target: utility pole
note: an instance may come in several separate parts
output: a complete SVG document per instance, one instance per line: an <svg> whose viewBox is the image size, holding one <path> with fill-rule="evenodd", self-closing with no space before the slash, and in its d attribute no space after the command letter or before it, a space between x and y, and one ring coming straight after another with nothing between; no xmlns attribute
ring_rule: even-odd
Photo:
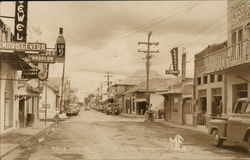
<svg viewBox="0 0 250 160"><path fill-rule="evenodd" d="M150 65L150 60L152 57L153 56L152 53L159 53L159 50L155 51L151 51L150 48L151 45L155 45L155 46L159 45L159 42L150 42L150 38L152 34L152 31L148 32L148 41L146 42L138 42L138 45L142 44L147 45L147 50L139 50L138 48L138 52L141 52L146 53L146 58L145 56L146 62L146 91L147 89L146 98L148 106L150 105L150 101L149 86L149 81Z"/></svg>
<svg viewBox="0 0 250 160"><path fill-rule="evenodd" d="M102 101L102 89L103 83L101 83L100 91L101 95L101 103Z"/></svg>
<svg viewBox="0 0 250 160"><path fill-rule="evenodd" d="M110 96L109 85L110 87L110 77L112 77L112 75L110 75L110 72L107 72L107 75L103 77L107 77L107 84L108 90L107 88L108 92L108 100Z"/></svg>

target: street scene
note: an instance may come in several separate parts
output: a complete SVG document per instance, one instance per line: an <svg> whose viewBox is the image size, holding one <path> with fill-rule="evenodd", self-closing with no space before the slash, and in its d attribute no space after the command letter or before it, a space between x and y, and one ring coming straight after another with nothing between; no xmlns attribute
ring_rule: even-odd
<svg viewBox="0 0 250 160"><path fill-rule="evenodd" d="M250 159L250 69L250 4L248 0L224 0L220 1L0 1L0 160L60 160L153 159Z"/></svg>

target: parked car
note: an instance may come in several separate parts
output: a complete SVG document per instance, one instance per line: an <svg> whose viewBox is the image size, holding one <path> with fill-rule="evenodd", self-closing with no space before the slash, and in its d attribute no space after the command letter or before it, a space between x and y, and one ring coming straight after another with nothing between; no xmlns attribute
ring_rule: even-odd
<svg viewBox="0 0 250 160"><path fill-rule="evenodd" d="M75 115L75 117L78 113L77 108L75 104L71 104L67 107L66 111L66 115L69 116Z"/></svg>
<svg viewBox="0 0 250 160"><path fill-rule="evenodd" d="M49 107L47 107L47 114L46 114L46 109L44 106L39 112L39 119L43 121L44 119L45 121L45 119L49 121L53 121L57 119L58 117L59 119L59 111L56 109ZM45 113L46 115L46 116L45 118Z"/></svg>
<svg viewBox="0 0 250 160"><path fill-rule="evenodd" d="M212 119L209 123L209 134L212 135L213 141L213 143L217 146L222 146L224 141L229 141L238 143L242 144L247 147L247 148L250 153L250 99L248 98L240 98L242 99L238 99L235 106L232 114L227 117L223 118L216 118Z"/></svg>

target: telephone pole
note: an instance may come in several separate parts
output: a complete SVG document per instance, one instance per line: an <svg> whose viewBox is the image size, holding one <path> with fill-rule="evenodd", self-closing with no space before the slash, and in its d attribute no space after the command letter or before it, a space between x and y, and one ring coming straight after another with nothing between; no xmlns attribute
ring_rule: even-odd
<svg viewBox="0 0 250 160"><path fill-rule="evenodd" d="M153 56L152 53L159 53L159 50L155 51L151 51L150 48L151 45L155 45L155 46L159 45L159 42L150 42L150 38L152 34L152 31L151 31L149 32L148 33L148 41L146 42L138 42L138 45L142 44L147 45L147 50L139 50L138 48L138 52L141 52L146 53L146 58L145 56L146 62L146 90L147 90L146 94L146 98L148 106L150 105L150 101L149 86L149 81L150 65L150 60L152 57Z"/></svg>
<svg viewBox="0 0 250 160"><path fill-rule="evenodd" d="M107 75L103 77L107 77L107 84L108 90L107 88L108 92L108 100L110 96L109 88L110 84L110 77L112 77L112 75L110 75L110 72L107 72Z"/></svg>

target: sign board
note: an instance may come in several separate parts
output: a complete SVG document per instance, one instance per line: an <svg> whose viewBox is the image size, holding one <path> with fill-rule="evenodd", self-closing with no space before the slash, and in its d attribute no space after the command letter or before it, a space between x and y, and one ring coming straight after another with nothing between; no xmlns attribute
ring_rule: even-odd
<svg viewBox="0 0 250 160"><path fill-rule="evenodd" d="M15 27L14 37L14 41L19 42L26 42L27 34L27 20L28 14L27 16L28 5L28 1L16 1L15 12L15 22L14 29Z"/></svg>
<svg viewBox="0 0 250 160"><path fill-rule="evenodd" d="M28 54L28 56L27 56L30 62L41 63L55 63L56 59L55 60L56 56L55 58L55 52L53 51L47 51L42 53L36 54Z"/></svg>
<svg viewBox="0 0 250 160"><path fill-rule="evenodd" d="M166 70L166 74L170 74L177 75L181 72L178 70Z"/></svg>
<svg viewBox="0 0 250 160"><path fill-rule="evenodd" d="M27 69L22 71L22 78L26 79L33 78L37 78L38 77L39 69L35 68L30 68L32 69Z"/></svg>
<svg viewBox="0 0 250 160"><path fill-rule="evenodd" d="M0 50L7 50L23 52L27 51L40 52L46 52L46 44L44 43L32 43L26 42L28 43L24 42L0 42Z"/></svg>

